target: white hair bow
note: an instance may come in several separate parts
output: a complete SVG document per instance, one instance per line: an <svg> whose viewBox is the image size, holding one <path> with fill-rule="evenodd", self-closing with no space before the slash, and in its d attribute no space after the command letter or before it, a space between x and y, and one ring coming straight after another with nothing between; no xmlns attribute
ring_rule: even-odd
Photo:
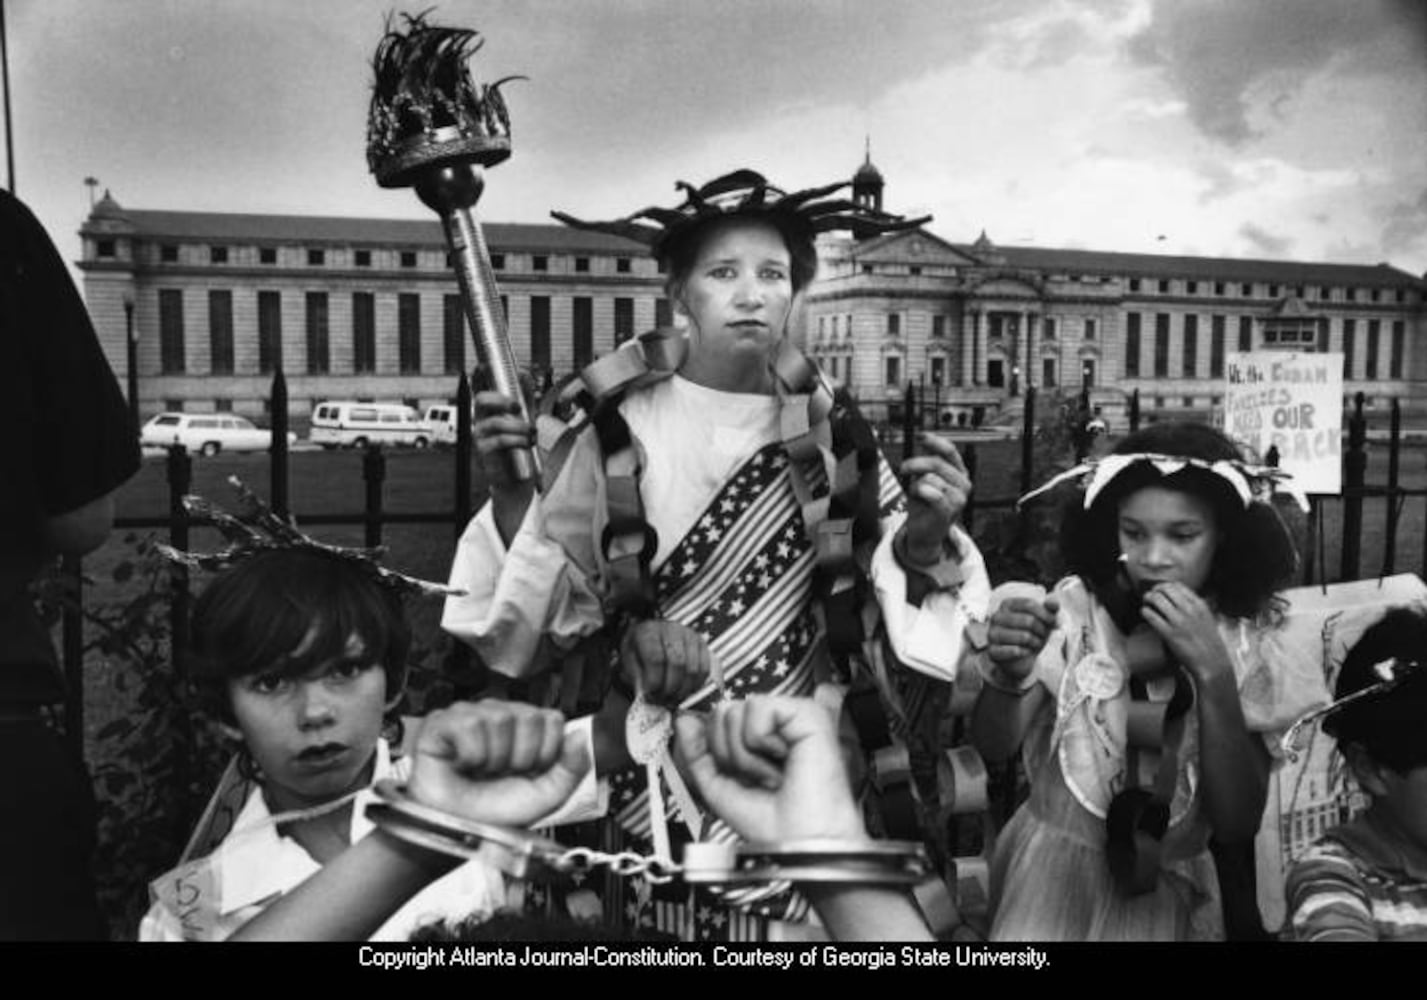
<svg viewBox="0 0 1427 1000"><path fill-rule="evenodd" d="M1305 512L1309 506L1306 493L1292 481L1291 474L1275 467L1251 465L1237 460L1223 460L1209 461L1197 458L1151 453L1110 454L1085 462L1055 476L1017 501L1018 507L1068 481L1084 479L1084 506L1087 510L1103 490L1126 469L1141 463L1149 463L1163 476L1169 476L1187 467L1197 468L1219 476L1231 486L1246 508L1256 499L1267 501L1280 489L1294 498Z"/></svg>

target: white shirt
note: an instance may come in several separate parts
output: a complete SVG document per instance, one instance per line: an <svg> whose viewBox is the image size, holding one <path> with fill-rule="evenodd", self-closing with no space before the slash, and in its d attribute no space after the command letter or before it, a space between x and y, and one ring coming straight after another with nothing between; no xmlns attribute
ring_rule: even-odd
<svg viewBox="0 0 1427 1000"><path fill-rule="evenodd" d="M487 665L506 676L525 678L550 667L551 656L597 630L604 621L598 590L599 560L594 549L607 517L602 460L593 433L588 433L572 448L559 478L531 504L509 549L502 542L488 503L472 520L459 540L449 582L468 594L446 599L441 627L476 647ZM779 401L772 396L725 392L704 387L676 375L625 398L619 409L645 457L640 489L647 519L657 532L659 544L652 566L656 571L739 465L763 446L780 440ZM982 557L969 536L953 525L965 579L958 592L933 592L918 607L906 603L906 577L892 552L892 540L905 515L887 518L869 571L892 647L903 664L944 681L954 680L962 654L965 624L985 619L990 588ZM547 637L556 644L553 651L542 644Z"/></svg>
<svg viewBox="0 0 1427 1000"><path fill-rule="evenodd" d="M322 866L296 841L279 833L259 787L250 794L231 831L212 853L197 862L180 866L154 882L150 893L156 900L140 924L139 941L225 940L277 898L319 871ZM374 941L406 941L415 929L438 919L459 920L473 914L489 915L506 903L507 889L503 873L478 857L427 885L398 910L370 937ZM577 793L548 823L574 821L604 811L587 800L597 792L592 766ZM407 777L406 759L393 762L386 740L378 740L373 780ZM353 801L349 834L353 844L374 829L365 815L365 807L376 799L372 792L364 789Z"/></svg>

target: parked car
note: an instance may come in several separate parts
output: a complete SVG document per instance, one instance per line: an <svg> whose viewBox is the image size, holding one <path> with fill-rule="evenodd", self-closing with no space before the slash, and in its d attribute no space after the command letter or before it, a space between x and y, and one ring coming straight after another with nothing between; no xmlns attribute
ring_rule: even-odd
<svg viewBox="0 0 1427 1000"><path fill-rule="evenodd" d="M458 407L452 403L428 406L423 419L432 431L432 443L449 446L454 445L456 441Z"/></svg>
<svg viewBox="0 0 1427 1000"><path fill-rule="evenodd" d="M203 413L165 412L157 415L145 423L140 433L140 446L167 448L177 444L206 456L216 455L222 451L249 452L268 450L271 444L271 431L260 428L244 417L228 413ZM296 442L296 434L288 432L289 445Z"/></svg>
<svg viewBox="0 0 1427 1000"><path fill-rule="evenodd" d="M328 449L348 446L364 449L369 443L403 445L424 448L433 443L433 431L413 407L399 404L368 403L345 401L326 401L314 406L309 440Z"/></svg>

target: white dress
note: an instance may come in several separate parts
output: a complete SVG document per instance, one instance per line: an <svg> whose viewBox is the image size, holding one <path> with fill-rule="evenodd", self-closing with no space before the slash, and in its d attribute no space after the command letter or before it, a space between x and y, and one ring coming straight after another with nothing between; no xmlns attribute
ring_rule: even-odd
<svg viewBox="0 0 1427 1000"><path fill-rule="evenodd" d="M1196 712L1188 712L1159 879L1155 890L1135 897L1120 896L1112 880L1106 856L1105 816L1112 797L1125 785L1127 709L1130 698L1124 639L1103 607L1078 577L1067 577L1054 590L1060 604L1057 625L1036 661L1036 678L1050 692L1023 743L1023 759L1031 784L1031 794L997 837L991 865L992 940L1217 940L1225 936L1218 884L1208 845L1210 829L1199 798L1198 731ZM1218 628L1231 659L1247 726L1277 755L1277 736L1293 721L1294 709L1285 702L1277 668L1260 653L1261 632L1241 620L1219 617ZM1151 700L1168 700L1173 682L1149 685Z"/></svg>

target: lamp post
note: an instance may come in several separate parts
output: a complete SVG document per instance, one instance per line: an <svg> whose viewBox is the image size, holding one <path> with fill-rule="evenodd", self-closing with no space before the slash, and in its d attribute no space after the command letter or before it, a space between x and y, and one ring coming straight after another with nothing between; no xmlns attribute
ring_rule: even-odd
<svg viewBox="0 0 1427 1000"><path fill-rule="evenodd" d="M125 293L123 301L126 324L126 344L128 400L131 422L136 434L139 424L138 374L137 369L137 336L134 326L134 301L131 294Z"/></svg>

